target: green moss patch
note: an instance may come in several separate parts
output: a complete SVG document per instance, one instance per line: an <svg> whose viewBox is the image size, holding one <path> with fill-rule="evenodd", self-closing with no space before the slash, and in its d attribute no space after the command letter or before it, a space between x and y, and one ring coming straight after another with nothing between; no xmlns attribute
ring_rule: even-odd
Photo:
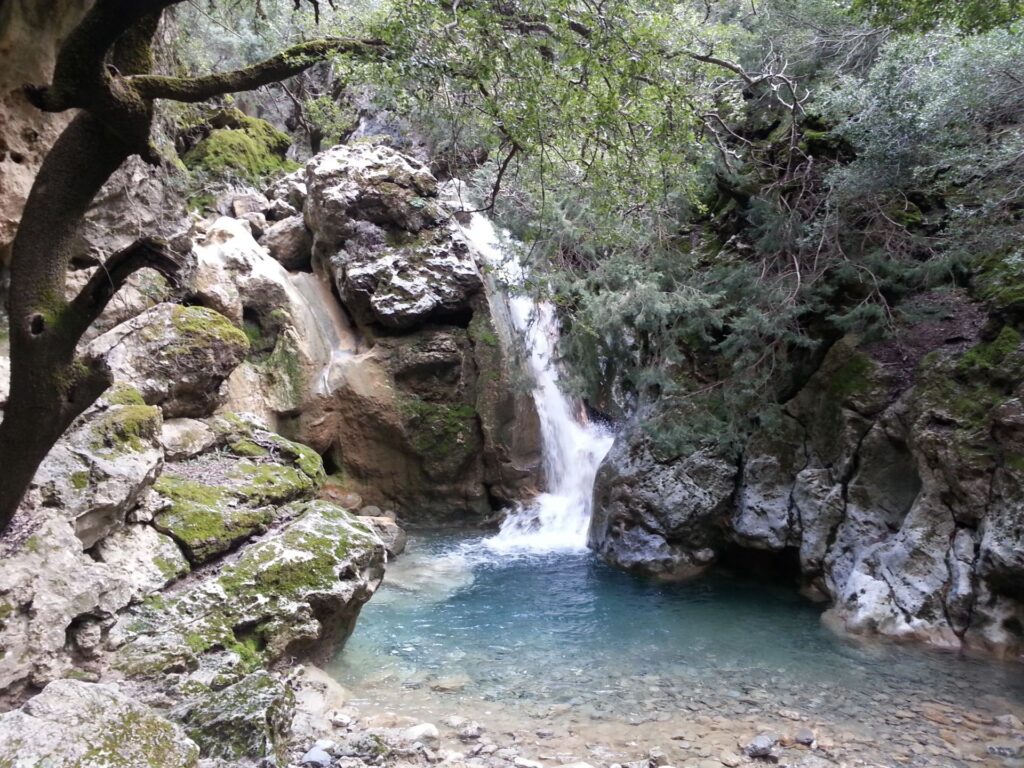
<svg viewBox="0 0 1024 768"><path fill-rule="evenodd" d="M235 109L217 116L211 123L218 126L206 137L185 154L183 161L188 169L215 176L238 177L257 184L272 174L294 170L295 164L287 161L286 154L291 142L290 137L263 120L246 116Z"/></svg>
<svg viewBox="0 0 1024 768"><path fill-rule="evenodd" d="M100 454L110 457L141 452L153 446L161 429L162 421L160 410L156 406L136 405L113 406L93 423L91 447Z"/></svg>

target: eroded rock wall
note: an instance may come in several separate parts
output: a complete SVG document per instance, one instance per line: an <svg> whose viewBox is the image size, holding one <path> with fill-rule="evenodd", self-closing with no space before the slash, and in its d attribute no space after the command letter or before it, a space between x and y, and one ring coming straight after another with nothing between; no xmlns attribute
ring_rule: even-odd
<svg viewBox="0 0 1024 768"><path fill-rule="evenodd" d="M959 322L909 329L893 343L864 345L849 337L832 346L820 369L785 407L781 425L752 436L740 457L692 455L659 462L639 425L618 440L598 476L590 544L609 561L621 566L668 577L693 575L735 549L773 552L799 563L803 588L832 602L825 619L845 631L924 641L941 647L979 647L1008 657L1024 650L1024 516L1021 397L1024 392L1024 349L1019 332L997 318L988 322L976 306L960 296L947 309Z"/></svg>

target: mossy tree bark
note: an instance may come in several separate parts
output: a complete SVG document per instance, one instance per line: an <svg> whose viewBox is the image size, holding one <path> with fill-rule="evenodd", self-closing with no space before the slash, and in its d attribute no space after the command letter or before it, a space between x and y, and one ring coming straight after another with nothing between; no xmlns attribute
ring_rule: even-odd
<svg viewBox="0 0 1024 768"><path fill-rule="evenodd" d="M146 239L110 257L77 297L66 299L66 281L73 245L87 209L103 185L125 160L136 153L151 164L160 160L150 141L154 99L162 98L194 102L220 94L251 89L292 76L332 53L374 56L382 50L379 42L344 39L320 40L297 45L260 64L240 70L190 79L152 75L152 41L163 10L183 0L97 0L60 50L50 86L25 86L28 100L43 111L81 110L46 157L27 201L12 248L10 300L11 387L0 430L0 534L8 527L42 460L71 423L111 385L110 373L103 360L84 357L77 350L79 341L120 286L139 268L153 267L175 281L179 266L176 257L160 244Z"/></svg>

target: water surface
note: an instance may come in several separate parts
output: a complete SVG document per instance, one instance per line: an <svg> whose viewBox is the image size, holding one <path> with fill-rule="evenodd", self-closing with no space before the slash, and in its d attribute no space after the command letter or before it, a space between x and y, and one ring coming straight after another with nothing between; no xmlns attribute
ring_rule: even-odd
<svg viewBox="0 0 1024 768"><path fill-rule="evenodd" d="M819 622L821 609L788 588L720 574L689 583L657 583L609 568L585 552L539 554L494 552L477 536L426 533L413 538L409 552L390 566L384 587L364 609L357 629L331 671L364 704L385 708L415 708L419 716L434 717L461 710L498 712L527 721L560 720L570 713L582 722L635 726L644 723L677 723L681 712L728 718L793 710L840 727L859 727L875 739L929 743L943 720L954 729L965 713L980 720L1020 710L1024 699L1024 671L1018 666L886 643L854 643L837 638ZM915 730L922 703L943 714ZM956 765L939 761L923 765Z"/></svg>

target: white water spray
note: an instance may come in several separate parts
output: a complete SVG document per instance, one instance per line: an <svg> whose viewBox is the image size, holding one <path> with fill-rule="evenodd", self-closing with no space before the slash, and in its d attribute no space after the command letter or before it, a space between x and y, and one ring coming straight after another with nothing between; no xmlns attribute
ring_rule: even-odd
<svg viewBox="0 0 1024 768"><path fill-rule="evenodd" d="M544 467L548 490L517 509L504 521L499 533L484 542L491 549L504 552L517 551L544 552L585 549L591 512L593 487L599 465L612 445L613 437L606 429L587 420L581 404L575 404L560 390L557 370L552 358L559 336L557 317L552 305L522 295L510 297L510 310L513 324L525 341L535 385L534 397L541 427ZM524 274L517 260L504 253L497 233L489 220L475 213L469 225L464 228L466 236L495 268L509 285L516 286L523 282Z"/></svg>

